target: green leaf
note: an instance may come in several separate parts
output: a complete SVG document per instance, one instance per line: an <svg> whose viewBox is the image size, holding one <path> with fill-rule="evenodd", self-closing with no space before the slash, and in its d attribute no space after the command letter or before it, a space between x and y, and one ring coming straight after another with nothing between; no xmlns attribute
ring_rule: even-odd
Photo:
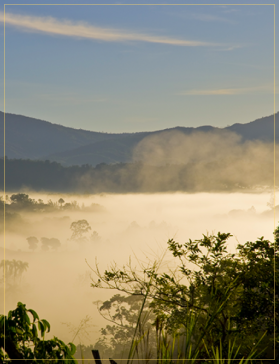
<svg viewBox="0 0 280 364"><path fill-rule="evenodd" d="M38 326L41 333L42 338L44 335L45 329L44 324L40 321L38 321Z"/></svg>
<svg viewBox="0 0 280 364"><path fill-rule="evenodd" d="M34 338L38 338L38 333L36 325L33 323L32 326L32 333Z"/></svg>
<svg viewBox="0 0 280 364"><path fill-rule="evenodd" d="M76 347L73 343L69 343L70 349L70 354L73 355L74 355L76 351Z"/></svg>
<svg viewBox="0 0 280 364"><path fill-rule="evenodd" d="M26 322L27 322L28 325L30 325L31 321L30 323L30 319L27 313L25 313L24 317Z"/></svg>
<svg viewBox="0 0 280 364"><path fill-rule="evenodd" d="M39 316L38 315L34 310L30 309L27 311L30 312L32 314L34 322L36 319L39 320Z"/></svg>
<svg viewBox="0 0 280 364"><path fill-rule="evenodd" d="M44 319L42 319L41 322L43 323L45 330L48 329L47 333L48 332L50 331L50 325L48 321Z"/></svg>
<svg viewBox="0 0 280 364"><path fill-rule="evenodd" d="M22 335L24 334L24 331L21 329L20 328L16 328L16 330L15 330L17 334Z"/></svg>

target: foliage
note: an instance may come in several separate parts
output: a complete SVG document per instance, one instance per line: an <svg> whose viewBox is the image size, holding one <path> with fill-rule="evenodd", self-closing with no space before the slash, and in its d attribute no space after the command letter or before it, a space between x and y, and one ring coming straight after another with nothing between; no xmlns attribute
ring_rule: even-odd
<svg viewBox="0 0 280 364"><path fill-rule="evenodd" d="M195 356L199 352L200 358L209 358L210 352L218 350L220 358L226 358L229 352L236 352L236 359L248 358L252 355L267 359L273 358L275 349L274 334L278 335L279 319L278 314L279 298L278 294L279 282L278 278L279 268L279 228L275 232L275 242L270 242L262 237L255 242L248 242L243 245L238 245L236 254L229 253L227 249L227 242L231 235L218 233L210 236L203 235L202 239L179 244L172 239L168 241L168 248L178 262L176 271L165 273L158 273L154 266L150 265L144 268L142 274L137 272L130 264L120 269L115 265L101 274L97 266L95 272L99 278L93 283L93 287L116 289L131 295L137 294L143 298L147 295L151 302L149 306L156 318L154 324L159 333L163 330L172 337L175 333L183 338L188 336L189 328L193 327L191 334L191 355ZM258 352L254 351L252 347L258 343Z"/></svg>
<svg viewBox="0 0 280 364"><path fill-rule="evenodd" d="M46 363L51 359L53 363L65 363L73 364L77 363L73 356L75 352L76 348L74 344L70 343L67 345L56 337L50 340L45 340L45 334L50 331L50 324L44 319L40 320L39 317L35 311L31 309L26 309L26 306L19 301L15 310L9 312L7 316L1 315L0 318L0 359L3 364L3 361L9 362L11 358L13 363ZM29 320L31 315L33 320Z"/></svg>
<svg viewBox="0 0 280 364"><path fill-rule="evenodd" d="M101 336L94 346L94 348L102 352L104 357L123 358L127 358L128 356L131 345L131 338L133 338L136 326L143 301L142 297L138 295L125 296L117 294L110 299L102 303L99 301L94 302L97 306L98 310L102 317L111 322L111 325L107 325L106 327L101 329ZM138 339L143 335L145 331L150 330L152 322L154 319L152 312L146 308L142 310L140 317L140 326L137 332ZM148 339L155 344L155 334L154 337Z"/></svg>

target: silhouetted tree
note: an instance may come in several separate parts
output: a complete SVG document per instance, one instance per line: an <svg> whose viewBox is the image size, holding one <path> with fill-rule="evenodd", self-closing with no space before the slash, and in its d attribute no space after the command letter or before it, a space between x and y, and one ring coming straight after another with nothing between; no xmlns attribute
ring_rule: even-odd
<svg viewBox="0 0 280 364"><path fill-rule="evenodd" d="M65 202L61 197L58 201L58 202L60 205L61 208L62 206Z"/></svg>
<svg viewBox="0 0 280 364"><path fill-rule="evenodd" d="M59 240L55 238L50 238L49 241L49 245L52 249L56 250L61 244Z"/></svg>
<svg viewBox="0 0 280 364"><path fill-rule="evenodd" d="M18 261L14 259L10 261L8 260L2 260L0 264L0 265L3 269L3 275L2 282L4 278L4 271L5 273L5 278L9 283L13 277L14 284L18 278L21 279L23 272L26 271L29 265L27 262L25 262L18 260Z"/></svg>
<svg viewBox="0 0 280 364"><path fill-rule="evenodd" d="M59 240L55 238L48 238L42 237L41 240L42 244L42 248L44 251L48 251L50 247L54 249L57 249L61 244Z"/></svg>
<svg viewBox="0 0 280 364"><path fill-rule="evenodd" d="M11 204L14 205L16 204L19 208L26 209L30 208L33 204L34 204L35 200L31 199L28 194L20 193L16 194L11 195L10 200L11 200Z"/></svg>
<svg viewBox="0 0 280 364"><path fill-rule="evenodd" d="M74 240L81 242L85 240L84 234L86 234L91 228L87 220L78 220L78 221L71 223L70 229L72 230L72 234L71 239Z"/></svg>
<svg viewBox="0 0 280 364"><path fill-rule="evenodd" d="M89 239L90 241L95 243L96 242L100 241L101 239L101 238L97 232L98 231L93 231Z"/></svg>
<svg viewBox="0 0 280 364"><path fill-rule="evenodd" d="M27 240L29 245L29 249L33 250L33 252L36 248L37 250L38 244L38 239L36 237L32 236L33 237L28 237Z"/></svg>

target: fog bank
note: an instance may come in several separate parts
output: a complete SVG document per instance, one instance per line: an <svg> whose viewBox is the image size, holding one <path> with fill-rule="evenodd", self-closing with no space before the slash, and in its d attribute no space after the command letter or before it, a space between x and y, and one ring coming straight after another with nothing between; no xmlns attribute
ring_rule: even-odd
<svg viewBox="0 0 280 364"><path fill-rule="evenodd" d="M26 210L18 211L18 215L12 216L5 233L5 259L10 261L14 259L29 263L28 268L17 281L12 278L7 282L5 294L6 310L14 309L18 301L25 303L39 314L39 318L46 318L51 324L51 336L55 335L68 343L74 336L63 323L67 322L76 325L87 315L92 317L93 326L89 339L85 339L84 344L94 344L99 334L99 328L108 324L99 315L93 301L104 300L112 296L113 292L90 288L90 269L84 260L93 268L97 259L101 272L114 261L119 265L126 264L130 256L136 265L136 258L143 262L155 258L166 250L168 239L173 238L182 244L189 239L200 239L202 234L222 232L230 232L233 236L229 242L229 251L235 251L236 245L263 236L267 239L273 240L274 223L278 224L278 214L273 211L273 193L268 193L241 193L151 194L127 194L123 195L103 194L96 195L30 194L33 199L47 201L51 199L57 206L56 210L35 212ZM83 234L84 240L71 240L72 232L70 228L71 224L80 220L86 220L92 229ZM58 239L61 244L57 247L43 248L42 238ZM37 247L31 250L27 240L28 237L35 237L38 241ZM75 202L79 209L62 209L68 201ZM167 253L166 259L172 267L172 257ZM2 260L4 244L2 236L1 244ZM0 307L2 313L4 309L2 300ZM62 198L64 202L57 203Z"/></svg>

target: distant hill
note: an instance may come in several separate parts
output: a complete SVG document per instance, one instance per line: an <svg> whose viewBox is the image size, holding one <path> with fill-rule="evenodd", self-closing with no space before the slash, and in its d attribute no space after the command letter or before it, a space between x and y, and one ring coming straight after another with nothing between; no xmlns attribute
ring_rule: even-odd
<svg viewBox="0 0 280 364"><path fill-rule="evenodd" d="M106 163L131 162L133 149L141 140L150 135L165 133L173 130L178 131L184 134L191 134L197 131L220 133L223 130L233 131L241 136L243 142L250 140L257 140L274 142L274 115L266 117L244 124L237 124L224 128L217 128L210 126L204 126L196 128L190 127L179 127L151 132L127 133L120 134L114 133L102 133L65 127L60 125L37 119L24 116L6 113L5 117L6 123L6 136L5 140L6 156L16 159L47 160L58 162L65 166L89 164L94 166L101 163ZM279 143L279 112L276 115L276 142ZM3 137L0 140L0 157L4 154ZM4 114L0 111L1 129L3 136Z"/></svg>
<svg viewBox="0 0 280 364"><path fill-rule="evenodd" d="M51 153L66 151L100 141L121 137L123 134L117 134L101 133L79 129L70 128L38 119L28 117L20 115L6 113L5 117L6 135L6 155L11 158L34 159L45 159L44 157ZM3 112L0 112L1 128L3 134L3 126L4 116ZM1 137L0 145L1 151L0 156L3 156L3 141Z"/></svg>
<svg viewBox="0 0 280 364"><path fill-rule="evenodd" d="M243 141L248 140L254 140L269 141L274 142L274 115L269 115L271 116L264 117L248 123L244 124L237 123L225 128L225 130L229 130L234 132L242 136ZM279 112L275 114L275 131L276 143L279 143Z"/></svg>
<svg viewBox="0 0 280 364"><path fill-rule="evenodd" d="M21 192L25 193L29 191L48 192L46 191L69 193L150 193L183 191L191 193L198 192L235 192L272 191L274 186L273 149L270 154L264 152L256 164L246 158L239 164L238 156L229 159L222 157L218 160L209 162L203 160L192 163L172 165L146 165L140 162L108 164L101 163L95 167L89 165L65 167L56 162L23 160L5 158L5 186L6 192ZM4 160L0 157L0 189L4 189ZM278 187L278 167L276 163L276 184Z"/></svg>

